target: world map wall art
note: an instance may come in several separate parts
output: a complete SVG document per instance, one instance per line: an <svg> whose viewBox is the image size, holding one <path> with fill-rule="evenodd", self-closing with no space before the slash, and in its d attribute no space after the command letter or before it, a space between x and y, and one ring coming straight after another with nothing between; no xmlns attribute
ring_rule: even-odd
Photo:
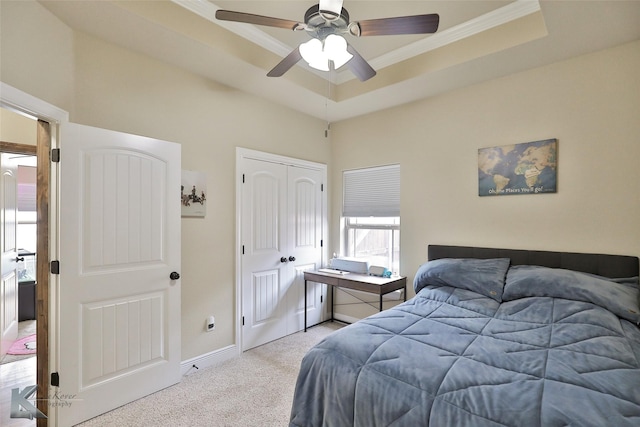
<svg viewBox="0 0 640 427"><path fill-rule="evenodd" d="M557 192L557 151L558 145L557 138L497 147L479 148L478 153L479 196L494 196L524 194L532 194L553 193Z"/></svg>

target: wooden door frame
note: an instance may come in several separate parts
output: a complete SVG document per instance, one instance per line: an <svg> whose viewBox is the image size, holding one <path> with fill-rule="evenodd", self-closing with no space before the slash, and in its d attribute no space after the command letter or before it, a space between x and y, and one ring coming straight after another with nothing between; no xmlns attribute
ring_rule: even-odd
<svg viewBox="0 0 640 427"><path fill-rule="evenodd" d="M50 126L48 122L37 120L37 145L30 145L0 141L0 152L37 156L36 203L37 218L36 269L36 311L37 385L37 394L40 398L37 402L38 409L46 415L48 411L48 401L41 396L48 396L49 358L49 269L48 264L49 256L48 252L49 246L49 190L50 168L49 155L51 144ZM38 419L37 423L38 427L47 426L47 419Z"/></svg>
<svg viewBox="0 0 640 427"><path fill-rule="evenodd" d="M55 349L57 337L55 329L55 312L56 308L52 290L57 284L57 279L50 275L49 264L50 258L57 256L57 232L55 224L59 220L57 200L55 196L57 191L57 168L52 168L50 157L51 148L57 147L59 125L69 121L69 115L67 111L0 81L0 106L30 117L37 121L37 138L36 153L38 166L37 175L38 184L37 196L40 200L38 210L38 233L46 230L47 234L46 238L38 239L37 251L43 250L37 256L37 279L43 286L36 286L37 334L37 395L43 399L38 401L37 406L48 418L37 418L37 427L56 426L56 408L47 406L50 392L50 374L51 366L55 366ZM47 185L46 192L42 186Z"/></svg>

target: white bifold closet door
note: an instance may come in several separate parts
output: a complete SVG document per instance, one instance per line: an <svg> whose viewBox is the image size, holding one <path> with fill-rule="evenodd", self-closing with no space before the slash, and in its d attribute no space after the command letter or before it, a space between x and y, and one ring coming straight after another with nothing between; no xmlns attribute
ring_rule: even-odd
<svg viewBox="0 0 640 427"><path fill-rule="evenodd" d="M324 220L323 197L323 184L326 174L323 170L249 158L243 158L240 164L243 182L241 189L241 236L242 252L241 256L242 330L242 351L246 350L301 330L304 325L304 271L317 269L322 266L323 252L322 246ZM307 294L307 309L308 323L312 325L322 320L326 297L326 286L309 282Z"/></svg>

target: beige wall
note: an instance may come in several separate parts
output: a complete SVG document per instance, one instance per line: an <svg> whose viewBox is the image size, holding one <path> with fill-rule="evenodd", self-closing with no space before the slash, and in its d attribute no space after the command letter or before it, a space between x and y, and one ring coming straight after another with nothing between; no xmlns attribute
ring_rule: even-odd
<svg viewBox="0 0 640 427"><path fill-rule="evenodd" d="M640 41L462 89L422 101L332 125L332 225L338 223L341 200L341 170L395 162L401 164L401 272L411 279L418 266L426 260L427 244L445 244L640 255L640 104ZM478 197L477 148L541 140L557 137L559 146L558 193L552 194ZM330 251L338 251L339 230L333 226Z"/></svg>
<svg viewBox="0 0 640 427"><path fill-rule="evenodd" d="M207 175L208 204L206 218L183 218L182 223L182 324L183 360L225 347L235 342L235 229L236 225L235 174L236 147L244 147L324 163L328 163L330 146L324 139L323 122L205 79L155 60L103 42L83 34L76 34L76 108L70 116L70 121L182 143L182 169L201 171ZM210 314L216 316L216 330L212 333L204 333L205 321Z"/></svg>
<svg viewBox="0 0 640 427"><path fill-rule="evenodd" d="M0 141L30 145L37 145L37 130L36 121L4 108L0 108Z"/></svg>
<svg viewBox="0 0 640 427"><path fill-rule="evenodd" d="M30 88L27 92L66 111L72 111L72 101L74 94L73 31L38 3L34 1L0 1L0 51L2 56L0 62L0 80L17 88Z"/></svg>
<svg viewBox="0 0 640 427"><path fill-rule="evenodd" d="M98 40L85 34L73 33L69 42L68 28L36 3L2 2L2 81L21 90L67 110L73 122L172 141L182 144L182 169L202 171L207 175L208 205L206 218L183 218L182 223L182 360L190 359L235 343L235 209L235 147L243 147L323 163L328 163L330 145L324 137L325 123L184 71L178 68ZM73 87L59 92L49 88L58 84L68 87L68 75L47 74L44 52L60 41L60 56L54 59L58 65L71 72ZM205 321L212 313L216 318L215 332L204 332ZM35 49L35 55L24 55L20 47ZM5 26L15 21L30 29L23 32L15 25ZM31 69L29 78L21 76L20 69ZM13 37L10 31L20 32L21 37ZM44 78L49 84L40 84Z"/></svg>
<svg viewBox="0 0 640 427"><path fill-rule="evenodd" d="M158 61L70 30L36 2L1 2L1 48L0 75L2 81L68 111L73 122L174 141L182 144L183 169L205 171L210 202L206 219L186 218L182 220L182 359L189 359L224 347L234 342L235 260L235 147L240 146L329 164L331 245L328 253L338 251L341 170L400 162L402 177L402 249L401 272L410 278L426 257L426 244L437 243L634 254L640 256L640 141L640 101L639 97L640 41L627 45L477 85L398 108L333 124L331 143L324 139L324 123ZM477 197L477 148L546 139L559 138L558 193L531 196ZM216 332L204 333L204 321L209 314L216 315Z"/></svg>

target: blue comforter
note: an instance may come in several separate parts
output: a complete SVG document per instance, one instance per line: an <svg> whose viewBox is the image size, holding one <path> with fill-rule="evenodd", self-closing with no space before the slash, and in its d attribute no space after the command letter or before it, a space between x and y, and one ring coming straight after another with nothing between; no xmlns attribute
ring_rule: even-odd
<svg viewBox="0 0 640 427"><path fill-rule="evenodd" d="M295 391L290 426L438 426L640 426L640 330L636 325L638 318L638 287L575 272L534 267L509 267L509 260L491 260L489 264L479 265L459 260L426 263L417 273L414 283L416 296L403 304L338 330L309 351L303 360Z"/></svg>

